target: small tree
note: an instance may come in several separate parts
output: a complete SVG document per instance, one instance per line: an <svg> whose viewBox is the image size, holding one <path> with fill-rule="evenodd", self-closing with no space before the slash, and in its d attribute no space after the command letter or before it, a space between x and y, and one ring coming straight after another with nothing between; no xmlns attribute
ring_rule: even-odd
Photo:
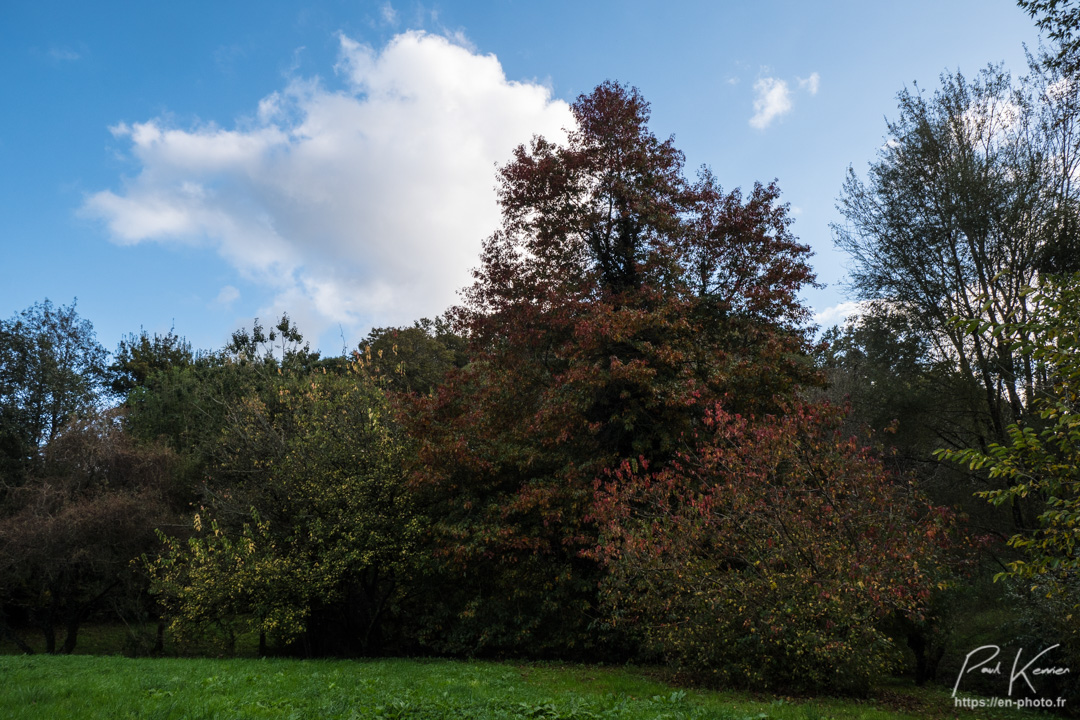
<svg viewBox="0 0 1080 720"><path fill-rule="evenodd" d="M987 332L1029 353L1038 365L1040 375L1049 379L1035 402L1037 414L1007 428L1008 443L990 445L988 449L939 450L938 456L990 474L1007 486L978 494L997 505L1031 497L1045 503L1036 528L1013 535L1009 544L1024 551L1028 559L1013 561L1004 575L1031 580L1048 576L1072 577L1080 571L1080 385L1080 274L1062 279L1047 279L1039 289L1027 291L1030 316L1018 322L992 323L969 321L962 323L969 331Z"/></svg>
<svg viewBox="0 0 1080 720"><path fill-rule="evenodd" d="M396 392L427 394L442 383L447 372L466 365L465 339L451 331L445 319L441 318L434 320L423 318L409 327L374 328L359 344L357 352L371 372L386 380L390 389Z"/></svg>
<svg viewBox="0 0 1080 720"><path fill-rule="evenodd" d="M967 322L971 331L990 332L1030 354L1047 380L1033 402L1036 412L1007 428L1007 442L991 444L987 449L940 450L937 456L988 474L1005 487L978 494L995 505L1027 501L1039 509L1034 526L1013 534L1008 543L1023 554L994 579L1010 579L1018 596L1026 601L1022 606L1026 630L1060 645L1070 666L1080 662L1080 275L1045 279L1038 289L1026 293L1031 313L1022 320L995 324Z"/></svg>
<svg viewBox="0 0 1080 720"><path fill-rule="evenodd" d="M76 645L79 628L90 616L108 609L139 614L142 608L132 606L132 599L139 596L144 579L135 572L131 562L156 546L155 529L178 521L174 510L180 502L174 479L174 454L157 446L136 446L124 432L117 412L105 412L68 423L45 449L41 466L10 494L5 512L0 517L0 607L18 608L42 634L47 652L71 652ZM67 631L62 644L57 646L57 629Z"/></svg>
<svg viewBox="0 0 1080 720"><path fill-rule="evenodd" d="M404 488L404 472L398 437L388 415L383 392L354 365L346 374L296 372L279 375L268 393L248 395L230 408L203 507L194 519L196 534L188 540L166 538L165 552L150 564L155 589L172 620L172 629L182 637L196 637L208 629L222 629L228 645L238 625L248 627L279 646L295 642L304 654L376 654L382 651L387 617L411 567L419 526Z"/></svg>
<svg viewBox="0 0 1080 720"><path fill-rule="evenodd" d="M302 334L287 313L283 313L277 324L268 330L261 324L258 318L254 320L251 330L241 329L234 332L224 350L224 354L235 361L244 364L250 363L280 368L288 367L309 369L318 363L319 351L311 351L309 343L305 341Z"/></svg>
<svg viewBox="0 0 1080 720"><path fill-rule="evenodd" d="M171 330L165 335L156 334L151 335L144 330L137 335L132 334L121 340L108 370L111 377L110 388L115 395L125 399L134 388L145 386L154 374L173 368L182 368L190 366L195 359L190 343Z"/></svg>

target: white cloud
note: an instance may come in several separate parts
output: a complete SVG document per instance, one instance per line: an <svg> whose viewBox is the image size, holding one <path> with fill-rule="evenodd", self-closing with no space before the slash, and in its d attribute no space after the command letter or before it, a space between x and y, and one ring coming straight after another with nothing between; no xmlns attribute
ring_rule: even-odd
<svg viewBox="0 0 1080 720"><path fill-rule="evenodd" d="M992 144L999 141L1023 129L1024 109L1010 99L999 101L995 98L983 103L972 103L961 113L964 127L971 137L977 139L978 145L989 140Z"/></svg>
<svg viewBox="0 0 1080 720"><path fill-rule="evenodd" d="M829 307L814 314L814 322L824 328L843 324L850 317L858 315L862 310L862 303L855 301L847 301Z"/></svg>
<svg viewBox="0 0 1080 720"><path fill-rule="evenodd" d="M396 26L398 22L398 14L390 2L385 2L381 7L380 11L383 22L392 26Z"/></svg>
<svg viewBox="0 0 1080 720"><path fill-rule="evenodd" d="M770 77L758 79L754 86L755 96L753 107L755 112L749 122L752 127L759 129L765 129L771 124L773 120L789 112L792 108L789 88L785 81Z"/></svg>
<svg viewBox="0 0 1080 720"><path fill-rule="evenodd" d="M480 55L438 36L406 31L379 52L341 35L337 73L346 87L332 90L316 80L297 80L262 100L251 116L232 130L210 125L182 129L159 119L110 127L116 138L127 142L140 170L117 190L100 191L86 198L81 213L103 221L113 241L121 244L195 242L207 243L250 279L272 288L277 298L259 313L271 316L281 309L315 324L303 328L312 337L337 323L359 330L370 324L398 324L439 313L456 301L455 291L470 282L470 269L478 264L480 244L500 223L495 194L495 163L507 162L514 147L538 133L557 140L573 121L568 106L540 85L508 81L494 55Z"/></svg>
<svg viewBox="0 0 1080 720"><path fill-rule="evenodd" d="M75 61L81 59L81 53L68 47L55 46L51 46L48 52L48 56L55 62Z"/></svg>
<svg viewBox="0 0 1080 720"><path fill-rule="evenodd" d="M1074 95L1077 88L1075 81L1069 77L1062 77L1051 82L1046 86L1045 91L1047 98L1054 102L1061 102L1067 99L1070 95Z"/></svg>
<svg viewBox="0 0 1080 720"><path fill-rule="evenodd" d="M820 74L814 71L808 78L797 78L798 83L800 88L808 91L811 96L816 95L819 89L820 81Z"/></svg>
<svg viewBox="0 0 1080 720"><path fill-rule="evenodd" d="M216 307L227 308L233 304L240 296L240 291L232 285L225 285L221 290L211 305Z"/></svg>
<svg viewBox="0 0 1080 720"><path fill-rule="evenodd" d="M799 90L804 90L813 95L818 94L818 90L821 85L821 75L815 72L811 72L809 78L796 78L799 82Z"/></svg>

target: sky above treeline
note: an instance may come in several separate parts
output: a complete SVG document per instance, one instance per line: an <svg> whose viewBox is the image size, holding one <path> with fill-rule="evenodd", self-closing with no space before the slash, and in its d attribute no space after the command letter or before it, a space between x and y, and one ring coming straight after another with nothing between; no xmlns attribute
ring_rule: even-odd
<svg viewBox="0 0 1080 720"><path fill-rule="evenodd" d="M883 144L900 89L937 90L941 72L975 73L997 62L1017 76L1027 73L1024 46L1038 47L1035 22L1008 0L921 0L903 3L774 1L748 2L368 2L352 0L139 3L3 0L0 14L0 318L43 300L76 305L111 350L126 333L175 331L202 349L220 348L234 329L290 314L313 344L330 356L352 348L371 329L437 316L454 303L477 263L482 240L498 227L494 169L534 133L557 139L571 122L569 103L608 78L637 87L652 106L652 130L684 151L689 174L707 164L726 190L777 180L824 288L803 295L823 326L839 322L852 301L844 285L846 257L834 250L830 225L842 220L834 207L849 165L862 175Z"/></svg>

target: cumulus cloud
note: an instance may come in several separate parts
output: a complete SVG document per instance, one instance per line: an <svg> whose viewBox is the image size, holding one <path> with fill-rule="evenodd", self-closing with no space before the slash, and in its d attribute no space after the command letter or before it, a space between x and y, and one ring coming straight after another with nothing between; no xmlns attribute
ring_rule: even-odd
<svg viewBox="0 0 1080 720"><path fill-rule="evenodd" d="M759 129L765 129L777 118L789 112L792 108L789 87L785 81L770 77L758 79L754 86L755 96L753 105L755 113L750 119L749 123L753 127Z"/></svg>
<svg viewBox="0 0 1080 720"><path fill-rule="evenodd" d="M247 278L272 288L277 297L260 314L272 315L283 309L318 333L339 323L351 328L400 323L437 314L456 301L456 290L468 284L483 239L499 225L494 166L509 159L513 148L538 133L559 140L573 121L567 103L553 99L547 87L508 80L494 55L480 55L445 38L413 31L398 35L379 52L342 35L336 72L340 87L333 90L317 80L296 80L259 102L252 115L229 130L215 125L181 128L160 119L114 126L111 132L129 146L139 170L116 190L103 190L86 198L81 213L103 222L114 243L204 243L213 248Z"/></svg>
<svg viewBox="0 0 1080 720"><path fill-rule="evenodd" d="M772 77L764 77L757 80L754 85L755 98L753 103L754 115L750 118L749 123L752 127L761 130L765 129L775 120L790 112L794 106L791 89L786 81ZM799 90L807 92L811 96L816 95L820 86L820 74L813 71L808 78L795 77Z"/></svg>

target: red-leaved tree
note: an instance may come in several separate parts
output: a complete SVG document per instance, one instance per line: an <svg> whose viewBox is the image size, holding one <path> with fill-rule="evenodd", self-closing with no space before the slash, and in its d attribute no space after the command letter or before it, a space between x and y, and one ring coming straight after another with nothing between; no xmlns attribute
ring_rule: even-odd
<svg viewBox="0 0 1080 720"><path fill-rule="evenodd" d="M877 457L840 433L843 413L827 406L795 405L786 415L752 419L729 413L719 405L709 411L689 450L656 472L645 460L625 462L597 483L597 515L602 527L599 554L609 569L603 593L615 621L641 630L652 648L692 674L730 687L863 690L893 667L901 651L883 629L883 620L898 615L918 622L935 587L946 579L947 552L957 539L951 513L928 504L911 486L887 475Z"/></svg>
<svg viewBox="0 0 1080 720"><path fill-rule="evenodd" d="M708 409L721 399L728 410L747 413L774 412L815 376L806 356L808 314L796 294L813 279L807 248L790 235L790 220L775 185L756 185L749 194L724 193L706 170L693 183L684 176L683 157L670 139L661 141L648 129L649 107L637 91L608 81L574 103L575 125L562 145L537 136L498 171L503 224L485 243L476 279L453 314L456 329L468 339L471 360L428 396L412 398L403 414L418 445L412 485L433 520L431 590L423 604L425 641L447 650L562 654L597 643L599 563L585 555L597 545L597 525L592 521L595 479L627 458L646 457L659 469L675 458Z"/></svg>

